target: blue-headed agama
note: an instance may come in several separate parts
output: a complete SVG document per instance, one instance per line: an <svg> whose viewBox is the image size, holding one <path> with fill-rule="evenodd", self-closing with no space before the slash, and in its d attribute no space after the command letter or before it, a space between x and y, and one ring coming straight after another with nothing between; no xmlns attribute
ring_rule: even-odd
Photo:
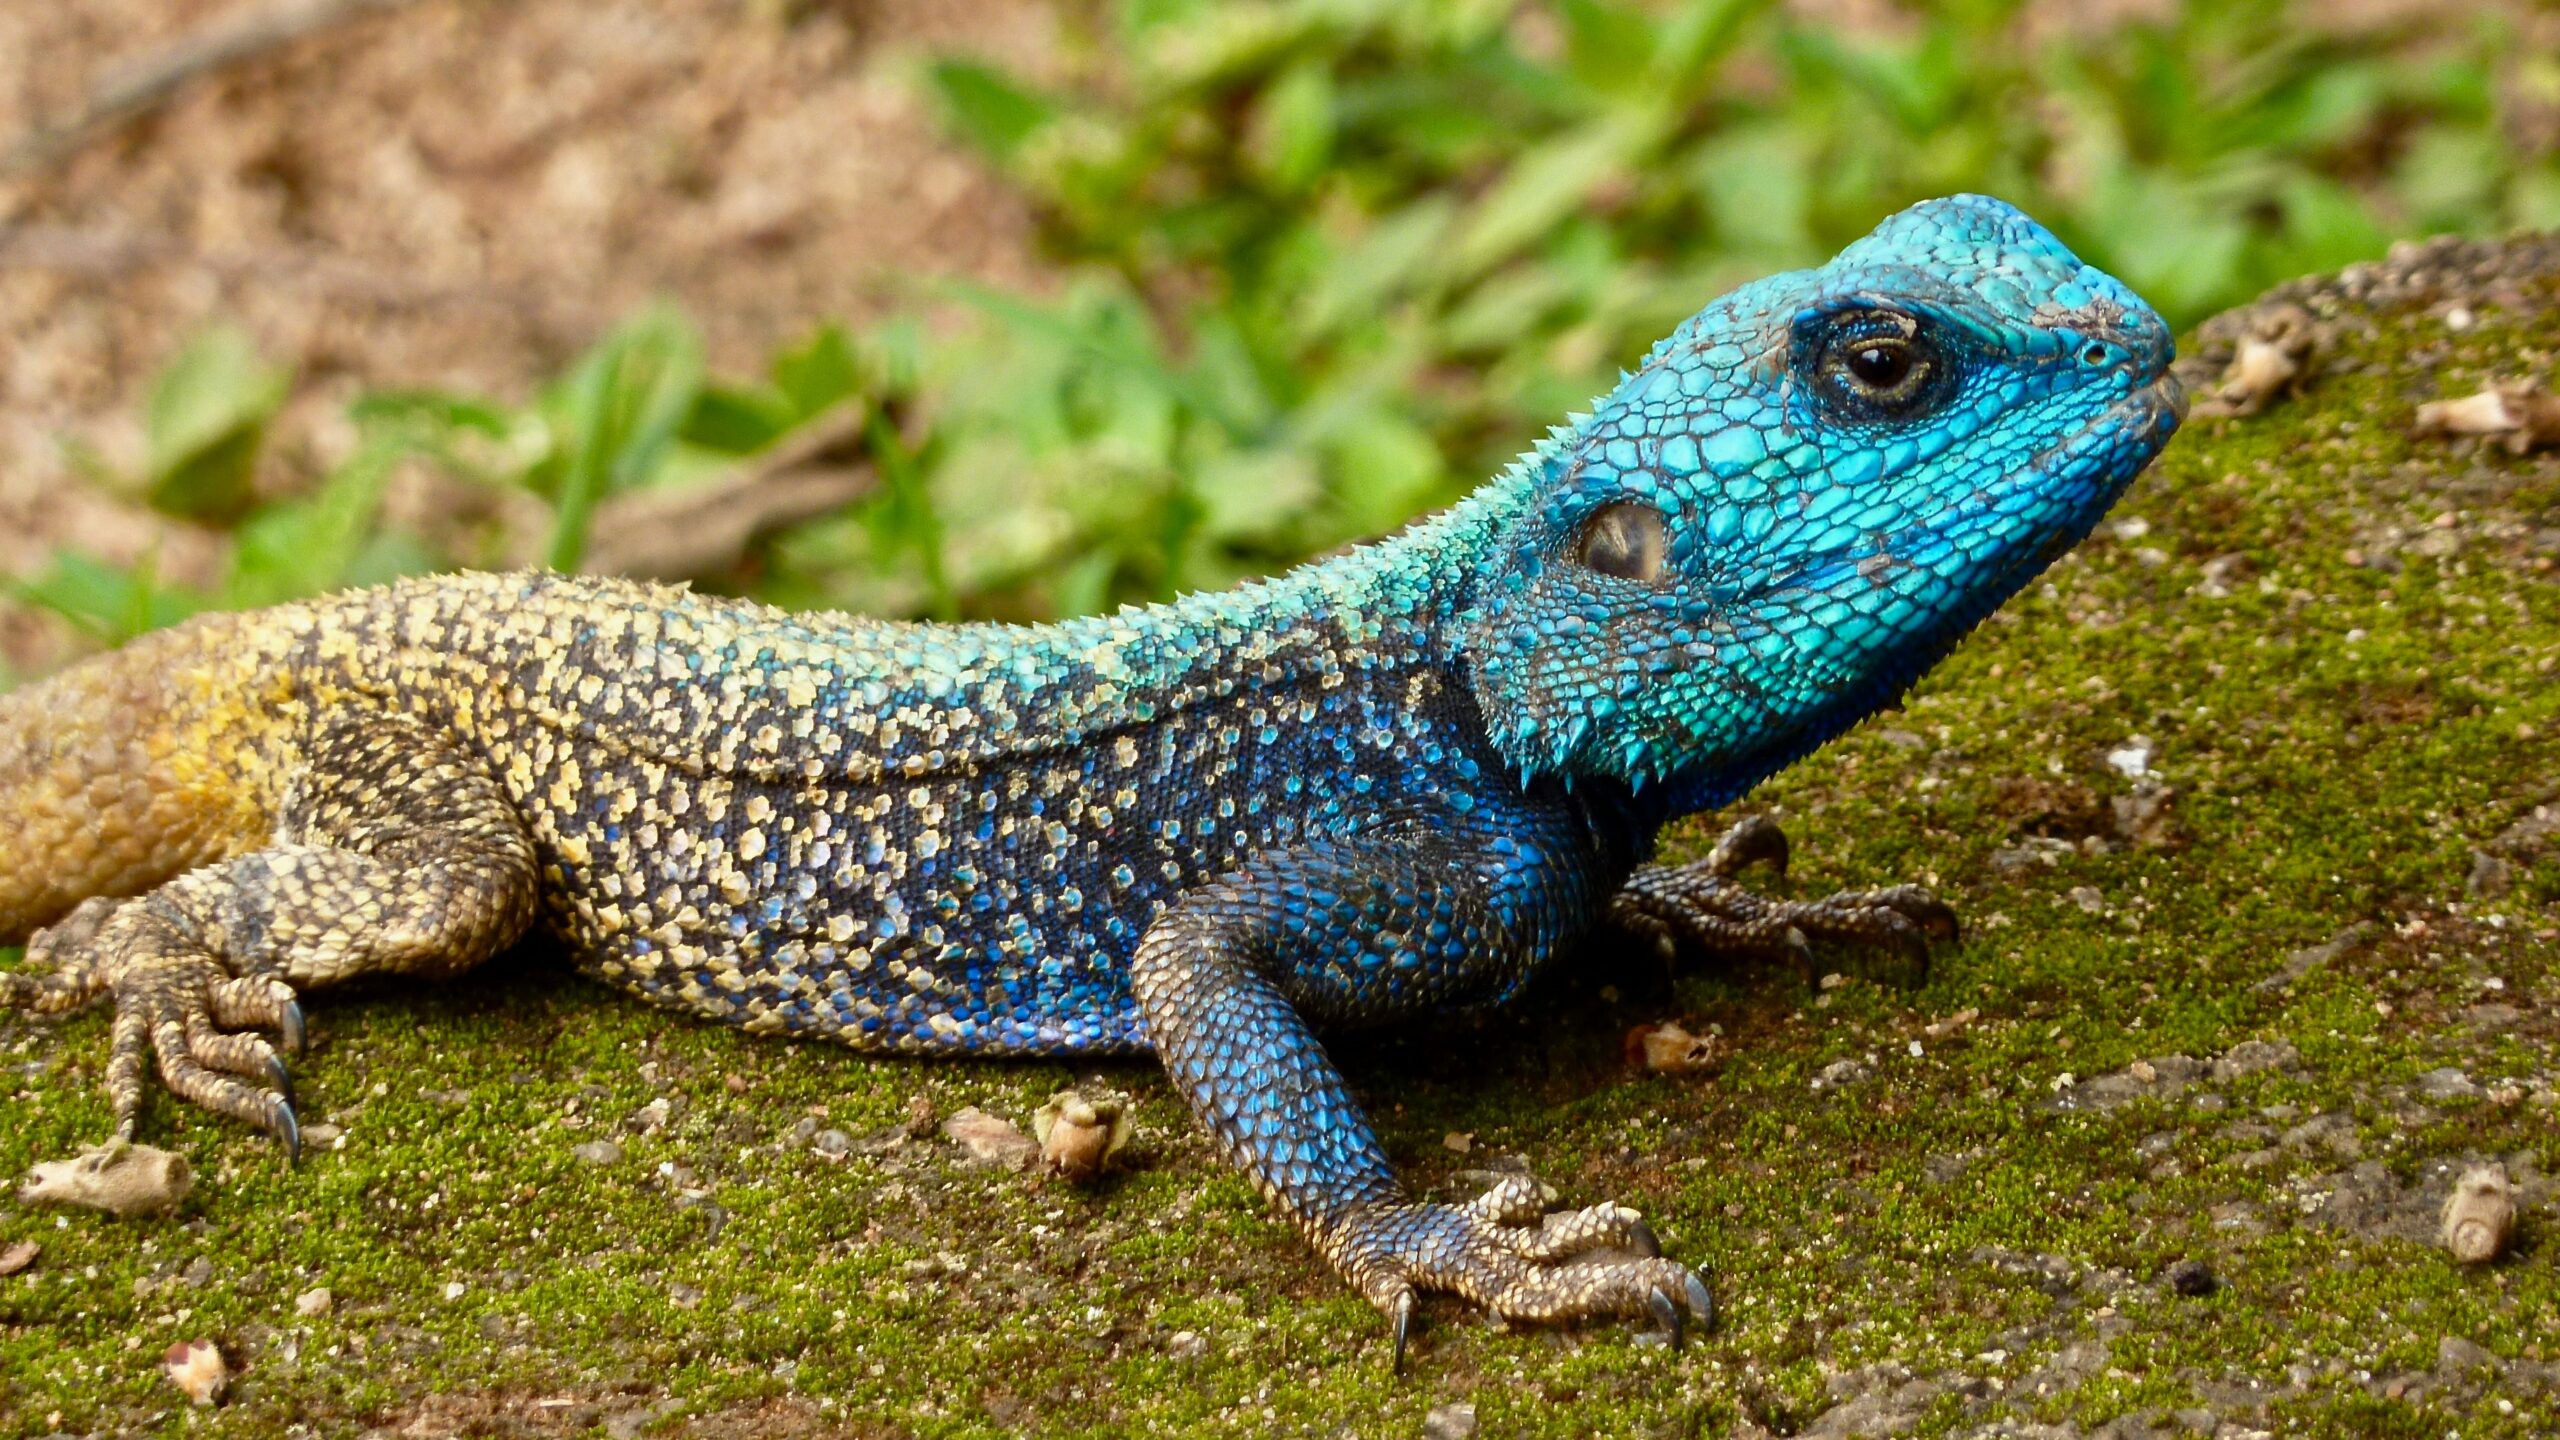
<svg viewBox="0 0 2560 1440"><path fill-rule="evenodd" d="M1821 268L1769 277L1714 300L1581 415L1466 500L1383 541L1235 590L1046 626L889 623L556 574L454 575L188 622L0 699L0 942L27 941L0 1001L47 1012L112 998L108 1090L119 1142L134 1135L150 1064L177 1096L296 1142L282 1052L300 1042L299 992L366 975L455 976L538 927L594 978L739 1027L909 1054L1081 1056L1153 1051L1218 1146L1406 1339L1418 1291L1451 1291L1514 1320L1655 1314L1673 1331L1711 1314L1708 1290L1623 1206L1553 1211L1525 1177L1458 1205L1411 1200L1316 1033L1499 1002L1602 926L1710 948L1798 952L1811 940L1917 947L1954 931L1947 908L1912 886L1777 903L1741 888L1733 871L1784 842L1750 822L1694 865L1647 863L1666 822L1720 806L1895 699L1969 630L2087 532L2171 436L2184 410L2162 318L2008 204L1964 195L1903 210Z"/></svg>

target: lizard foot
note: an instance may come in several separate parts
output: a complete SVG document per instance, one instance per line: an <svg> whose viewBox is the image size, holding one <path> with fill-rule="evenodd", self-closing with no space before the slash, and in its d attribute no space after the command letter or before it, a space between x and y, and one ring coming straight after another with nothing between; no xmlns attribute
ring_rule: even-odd
<svg viewBox="0 0 2560 1440"><path fill-rule="evenodd" d="M299 1128L290 1103L290 1075L276 1047L252 1028L274 1030L284 1050L298 1049L303 1039L302 1014L291 987L268 974L228 975L172 917L145 901L91 900L29 941L27 956L50 969L0 978L0 1003L48 1014L72 1009L102 994L111 994L116 1011L105 1083L117 1119L116 1142L132 1139L143 1099L145 1066L155 1060L163 1082L182 1099L261 1128L285 1144L289 1157L298 1157Z"/></svg>
<svg viewBox="0 0 2560 1440"><path fill-rule="evenodd" d="M1527 1176L1510 1176L1465 1204L1390 1203L1358 1206L1317 1237L1324 1251L1389 1319L1394 1331L1396 1367L1401 1368L1419 1291L1450 1291L1512 1321L1551 1323L1603 1317L1653 1315L1677 1347L1692 1317L1701 1330L1713 1323L1712 1295L1694 1271L1662 1257L1654 1236L1636 1211L1612 1204L1549 1212L1544 1188Z"/></svg>
<svg viewBox="0 0 2560 1440"><path fill-rule="evenodd" d="M1839 892L1816 901L1794 902L1769 900L1742 887L1733 877L1752 863L1767 863L1783 877L1790 853L1783 832L1765 817L1752 816L1734 825L1703 860L1685 866L1640 866L1613 900L1610 917L1618 926L1652 938L1667 956L1684 940L1709 950L1786 955L1809 985L1814 980L1813 942L1845 943L1895 950L1910 964L1915 983L1926 982L1930 939L1953 944L1961 935L1955 912L1921 886L1905 885Z"/></svg>

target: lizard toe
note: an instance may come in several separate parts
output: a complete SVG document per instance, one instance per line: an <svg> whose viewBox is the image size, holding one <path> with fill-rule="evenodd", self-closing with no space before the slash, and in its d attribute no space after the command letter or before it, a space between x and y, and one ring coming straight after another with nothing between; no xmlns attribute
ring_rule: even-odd
<svg viewBox="0 0 2560 1440"><path fill-rule="evenodd" d="M213 1020L227 1030L261 1029L275 1031L282 1050L299 1053L304 1043L304 1017L293 988L283 980L261 974L235 976L210 986L207 998Z"/></svg>
<svg viewBox="0 0 2560 1440"><path fill-rule="evenodd" d="M1627 1207L1606 1203L1581 1209L1523 1215L1524 1197L1542 1192L1528 1177L1507 1177L1484 1195L1463 1204L1395 1204L1364 1207L1322 1237L1327 1248L1396 1326L1400 1357L1409 1331L1415 1290L1454 1293L1510 1321L1564 1324L1600 1318L1688 1315L1704 1324L1714 1313L1703 1283L1689 1268L1661 1257L1659 1242L1641 1216Z"/></svg>
<svg viewBox="0 0 2560 1440"><path fill-rule="evenodd" d="M1767 816L1754 814L1738 821L1720 837L1703 863L1705 869L1716 876L1728 878L1754 863L1765 863L1778 878L1784 879L1790 865L1791 846L1782 828Z"/></svg>
<svg viewBox="0 0 2560 1440"><path fill-rule="evenodd" d="M1729 877L1771 841L1738 837L1739 825L1705 861L1678 867L1643 866L1613 901L1611 917L1619 926L1662 944L1685 944L1704 950L1784 959L1809 981L1817 972L1812 953L1816 944L1884 950L1898 956L1915 984L1927 979L1931 942L1955 944L1962 936L1956 912L1924 888L1910 885L1843 891L1812 901L1778 901L1755 894Z"/></svg>
<svg viewBox="0 0 2560 1440"><path fill-rule="evenodd" d="M227 1026L242 1021L276 1020L276 993L290 991L261 977L228 977L217 962L193 948L184 933L161 918L143 913L133 925L106 934L122 941L113 987L117 1015L106 1082L121 1136L131 1136L143 1097L145 1062L154 1061L163 1084L179 1099L246 1123L277 1137L291 1155L299 1153L299 1127L290 1105L290 1071L266 1037Z"/></svg>
<svg viewBox="0 0 2560 1440"><path fill-rule="evenodd" d="M100 897L82 902L58 922L29 936L23 954L30 969L0 975L0 1008L22 1009L39 1014L61 1014L85 1005L110 988L110 973L95 942L99 930L125 901Z"/></svg>

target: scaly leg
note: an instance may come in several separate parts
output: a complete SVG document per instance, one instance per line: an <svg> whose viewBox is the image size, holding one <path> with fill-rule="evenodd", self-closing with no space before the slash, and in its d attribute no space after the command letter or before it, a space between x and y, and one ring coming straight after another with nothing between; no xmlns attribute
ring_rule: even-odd
<svg viewBox="0 0 2560 1440"><path fill-rule="evenodd" d="M1362 1113L1308 1024L1365 1022L1469 999L1530 960L1522 939L1487 899L1478 863L1427 836L1396 842L1300 849L1262 858L1238 874L1187 895L1153 924L1135 954L1130 978L1152 1042L1178 1087L1232 1162L1245 1169L1345 1278L1390 1319L1400 1365L1419 1290L1452 1291L1507 1318L1538 1322L1651 1313L1679 1340L1685 1315L1708 1323L1713 1309L1707 1289L1689 1268L1664 1258L1637 1212L1611 1204L1549 1215L1536 1183L1520 1178L1460 1206L1407 1200Z"/></svg>
<svg viewBox="0 0 2560 1440"><path fill-rule="evenodd" d="M1778 826L1761 815L1736 822L1703 860L1680 866L1639 866L1610 904L1611 923L1650 938L1669 955L1682 940L1709 950L1788 957L1810 985L1814 972L1811 944L1821 942L1886 947L1900 952L1925 981L1931 938L1953 944L1961 931L1953 910L1921 887L1909 885L1839 892L1815 901L1793 902L1767 900L1742 887L1733 877L1750 864L1766 862L1783 877L1788 863L1789 845Z"/></svg>
<svg viewBox="0 0 2560 1440"><path fill-rule="evenodd" d="M279 1048L299 1049L303 1026L296 990L372 974L450 975L478 963L525 931L533 916L537 871L523 823L486 769L409 717L367 714L323 725L301 744L296 782L281 807L273 845L188 872L137 898L89 900L29 942L28 957L46 970L0 976L0 1004L54 1013L109 993L116 1009L106 1081L121 1141L134 1135L152 1061L173 1094L266 1130L296 1152L299 1133Z"/></svg>

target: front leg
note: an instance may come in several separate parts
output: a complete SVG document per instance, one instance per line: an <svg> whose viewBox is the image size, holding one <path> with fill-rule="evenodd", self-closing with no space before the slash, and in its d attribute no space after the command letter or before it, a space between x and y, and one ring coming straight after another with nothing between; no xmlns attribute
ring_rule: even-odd
<svg viewBox="0 0 2560 1440"><path fill-rule="evenodd" d="M1703 860L1680 866L1639 866L1611 902L1610 922L1653 939L1668 954L1682 939L1712 951L1783 955L1792 961L1808 984L1813 980L1812 942L1842 943L1894 949L1911 964L1918 980L1926 981L1929 939L1953 943L1961 931L1954 911L1921 887L1909 885L1840 892L1809 902L1773 901L1745 889L1735 877L1744 868L1763 861L1783 877L1790 850L1782 830L1763 815L1736 822Z"/></svg>
<svg viewBox="0 0 2560 1440"><path fill-rule="evenodd" d="M1652 1312L1679 1339L1684 1309L1704 1324L1713 1316L1708 1290L1688 1268L1663 1259L1637 1212L1612 1204L1546 1215L1538 1186L1522 1176L1463 1206L1420 1203L1407 1199L1365 1118L1308 1023L1357 1023L1459 1002L1513 979L1534 957L1488 900L1489 887L1458 848L1425 836L1281 852L1183 898L1153 924L1133 957L1131 982L1152 1043L1181 1091L1225 1152L1392 1324L1400 1365L1419 1290L1452 1291L1509 1319L1544 1322Z"/></svg>

